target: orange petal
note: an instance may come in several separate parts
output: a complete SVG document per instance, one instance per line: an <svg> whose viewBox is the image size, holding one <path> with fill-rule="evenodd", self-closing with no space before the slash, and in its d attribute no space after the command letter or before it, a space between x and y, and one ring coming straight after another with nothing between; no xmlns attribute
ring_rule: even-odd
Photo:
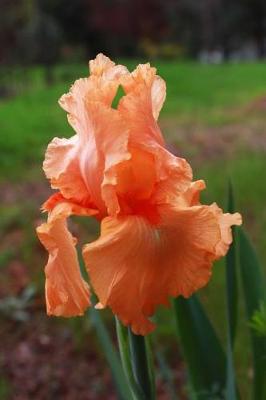
<svg viewBox="0 0 266 400"><path fill-rule="evenodd" d="M88 136L91 124L89 114L87 108L87 102L100 102L110 107L116 94L122 76L128 74L128 71L126 67L120 65L116 65L107 57L100 53L95 59L90 61L90 65L91 75L87 78L83 78L76 81L71 88L69 93L65 94L60 98L59 103L63 109L69 113L69 121L78 134L86 138Z"/></svg>
<svg viewBox="0 0 266 400"><path fill-rule="evenodd" d="M217 259L224 256L226 254L233 239L232 237L232 233L231 226L234 225L238 225L238 226L242 224L242 218L240 214L236 213L232 214L228 213L223 214L222 210L218 207L216 203L215 203L210 206L212 209L218 220L220 228L221 234L221 240L217 243L216 248L216 257Z"/></svg>
<svg viewBox="0 0 266 400"><path fill-rule="evenodd" d="M205 182L202 180L196 180L198 181L191 182L187 189L182 193L178 196L174 196L170 201L172 203L181 207L199 205L200 203L200 192L206 188Z"/></svg>
<svg viewBox="0 0 266 400"><path fill-rule="evenodd" d="M153 167L154 182L156 185L156 193L154 193L152 201L154 203L166 202L169 196L175 196L188 188L192 177L191 167L184 159L176 157L167 150L160 130L156 120L165 97L165 84L163 80L157 76L155 68L151 68L149 64L140 65L130 74L124 75L121 79L126 95L121 98L118 106L118 110L126 124L129 130L129 143L130 151L134 149L135 156L130 161L131 164L140 157L137 157L137 151L141 154L145 153L154 160ZM143 173L138 176L138 184L141 185L142 177ZM145 186L143 180L143 187L141 191L144 192Z"/></svg>
<svg viewBox="0 0 266 400"><path fill-rule="evenodd" d="M81 174L79 162L80 144L78 136L76 135L69 139L61 138L54 138L48 146L46 152L43 168L48 179L50 179L52 188L60 190L63 196L67 199L71 199L86 206L92 203L91 197L85 182Z"/></svg>
<svg viewBox="0 0 266 400"><path fill-rule="evenodd" d="M212 261L215 257L215 247L220 239L220 231L218 221L209 206L196 206L182 209L166 208L162 209L161 222L157 227L153 226L144 218L137 216L132 216L116 218L107 218L102 221L102 229L100 238L95 242L84 247L83 253L85 261L92 284L101 304L105 306L110 306L113 311L126 325L130 325L136 334L146 334L152 331L155 325L147 318L153 314L158 305L168 303L168 297L182 295L187 297L207 283L211 274Z"/></svg>
<svg viewBox="0 0 266 400"><path fill-rule="evenodd" d="M120 84L120 78L129 73L126 67L122 65L117 65L107 57L101 53L96 56L95 60L90 60L89 65L91 76L95 76L102 77L103 81L105 81L105 84L110 84L115 83L117 90L117 85ZM111 98L109 105L112 101Z"/></svg>
<svg viewBox="0 0 266 400"><path fill-rule="evenodd" d="M162 82L161 78L157 77L155 68L151 68L148 63L144 65L139 65L131 74L127 74L121 77L122 85L126 93L126 95L122 97L118 105L118 109L130 130L131 142L134 144L143 143L149 146L150 142L159 144L163 146L165 143L160 130L157 124L156 119L165 98L165 86Z"/></svg>
<svg viewBox="0 0 266 400"><path fill-rule="evenodd" d="M114 168L119 163L130 158L127 148L128 142L128 131L119 113L110 107L118 87L121 76L129 73L125 67L113 63L109 58L99 53L95 60L90 61L91 76L87 78L77 80L68 94L62 96L59 102L62 107L69 113L68 117L70 123L78 134L70 139L55 139L48 147L44 166L47 176L51 181L52 187L59 189L65 197L88 207L92 204L96 206L102 216L107 214L106 206L113 213L119 212L119 205L115 193L116 177Z"/></svg>
<svg viewBox="0 0 266 400"><path fill-rule="evenodd" d="M192 171L191 167L185 159L177 157L172 154L167 150L159 145L155 147L150 147L150 151L152 151L156 160L156 169L157 183L156 190L153 196L153 201L160 204L171 203L172 201L176 202L177 196L181 195L190 187L192 176Z"/></svg>
<svg viewBox="0 0 266 400"><path fill-rule="evenodd" d="M48 216L48 221L37 228L37 233L40 240L49 253L49 257L48 262L45 268L46 280L46 302L48 315L63 316L68 317L73 316L82 315L90 304L90 294L88 285L83 279L80 272L78 259L75 247L76 241L67 229L66 218L72 214L85 215L91 215L95 213L95 210L86 209L69 203L59 203Z"/></svg>
<svg viewBox="0 0 266 400"><path fill-rule="evenodd" d="M86 140L78 134L69 139L61 139L55 138L48 147L44 164L44 169L48 178L51 180L52 187L60 190L63 196L86 207L93 205L98 208L102 215L106 215L106 207L113 213L119 212L119 205L115 194L116 176L115 167L120 163L130 158L130 154L128 151L128 132L118 112L102 103L95 101L86 101L87 125Z"/></svg>
<svg viewBox="0 0 266 400"><path fill-rule="evenodd" d="M143 105L145 105L145 109L149 108L155 120L157 120L161 109L165 100L166 96L166 85L164 80L156 74L156 68L152 67L148 64L139 64L134 71L130 74L124 74L121 79L122 86L127 94L139 94L139 103L137 103L136 96L125 96L131 101L126 102L130 109L131 107L136 108L140 110ZM132 103L130 107L130 103Z"/></svg>
<svg viewBox="0 0 266 400"><path fill-rule="evenodd" d="M87 185L90 189L92 199L101 211L106 207L109 213L114 215L118 213L120 209L116 193L117 178L116 169L119 164L130 159L131 156L128 150L128 132L126 127L117 110L111 109L98 102L88 102L87 107L91 115L93 126L93 138L95 145L94 151L92 145L85 146L80 157L81 168L82 174L85 178Z"/></svg>
<svg viewBox="0 0 266 400"><path fill-rule="evenodd" d="M92 75L101 76L107 71L111 69L115 66L115 63L113 62L107 57L101 53L99 53L94 60L90 60L89 64L90 72Z"/></svg>

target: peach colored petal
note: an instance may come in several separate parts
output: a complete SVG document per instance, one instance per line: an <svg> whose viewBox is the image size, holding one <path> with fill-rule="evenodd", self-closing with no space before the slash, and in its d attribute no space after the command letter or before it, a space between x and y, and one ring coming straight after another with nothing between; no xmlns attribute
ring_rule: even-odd
<svg viewBox="0 0 266 400"><path fill-rule="evenodd" d="M89 119L87 122L87 139L85 142L77 134L70 139L61 139L55 138L48 147L44 164L44 169L48 178L50 179L52 187L60 190L64 197L72 200L86 206L95 205L102 215L106 214L106 206L114 213L120 211L115 192L116 178L115 169L116 165L130 158L130 154L127 149L128 145L128 131L117 111L99 102L93 102L87 101L86 106L87 115Z"/></svg>
<svg viewBox="0 0 266 400"><path fill-rule="evenodd" d="M94 60L90 60L89 65L91 76L95 76L102 77L104 81L105 80L111 84L111 81L114 81L116 85L120 84L120 80L121 78L129 73L127 68L125 66L121 65L117 65L107 57L101 53L99 54L98 54Z"/></svg>
<svg viewBox="0 0 266 400"><path fill-rule="evenodd" d="M151 94L153 109L153 115L156 120L158 119L159 115L160 112L165 100L166 96L166 86L165 81L161 78L162 77L156 76L153 82L151 89Z"/></svg>
<svg viewBox="0 0 266 400"><path fill-rule="evenodd" d="M231 244L233 239L232 236L232 231L231 226L234 225L238 225L238 226L242 224L242 218L240 214L236 213L232 214L228 213L223 214L222 210L218 207L216 203L215 203L210 206L212 209L218 220L220 228L221 234L221 239L216 246L216 257L217 259L224 256L227 252Z"/></svg>
<svg viewBox="0 0 266 400"><path fill-rule="evenodd" d="M208 206L197 206L183 209L163 207L161 214L161 222L157 227L152 225L144 218L137 216L132 216L116 218L107 218L102 221L101 237L95 242L84 246L83 254L92 284L101 304L105 306L110 306L113 311L126 325L130 325L136 334L147 334L153 330L154 324L147 318L153 314L158 305L168 303L168 297L182 295L187 297L207 283L211 274L212 261L215 257L215 247L220 239L220 231L216 216Z"/></svg>
<svg viewBox="0 0 266 400"><path fill-rule="evenodd" d="M148 64L137 66L135 71L122 77L122 85L125 90L126 94L119 102L118 109L129 130L129 145L130 149L134 148L136 154L137 150L141 153L145 152L153 157L154 161L154 166L156 189L156 193L153 194L153 202L166 202L169 196L173 196L184 191L189 185L192 178L192 173L191 168L188 163L184 159L176 157L165 148L165 143L156 120L165 97L165 85L163 80L156 75L156 70Z"/></svg>
<svg viewBox="0 0 266 400"><path fill-rule="evenodd" d="M160 146L155 147L150 147L150 151L152 151L156 160L156 169L157 183L156 190L153 196L153 201L159 204L162 203L171 203L172 201L176 201L177 196L181 195L190 187L192 176L192 171L191 167L185 159L175 156L169 152L164 148Z"/></svg>
<svg viewBox="0 0 266 400"><path fill-rule="evenodd" d="M140 102L141 104L137 105L136 96L128 97L132 103L132 107L137 107L140 111L143 103L146 103L145 110L148 104L151 109L152 114L155 120L157 120L161 109L165 100L166 96L166 85L164 80L156 74L156 68L152 67L148 64L139 64L136 68L131 74L127 74L123 75L121 80L123 88L127 94L136 94L140 95Z"/></svg>
<svg viewBox="0 0 266 400"><path fill-rule="evenodd" d="M90 61L90 65L91 75L87 78L83 78L76 81L71 88L69 93L64 95L60 98L59 103L63 109L69 113L69 121L78 134L86 138L88 134L88 130L90 125L90 119L86 105L88 101L91 102L100 102L108 106L110 106L116 94L122 76L128 74L128 71L126 67L120 65L116 65L107 57L101 54L99 54L95 59Z"/></svg>
<svg viewBox="0 0 266 400"><path fill-rule="evenodd" d="M45 286L47 311L48 315L63 316L67 317L79 315L82 315L90 304L90 294L88 285L83 279L80 272L78 259L75 247L76 241L67 229L66 218L72 214L85 215L87 216L95 214L95 210L86 209L70 203L59 203L48 216L48 221L37 228L37 234L40 240L49 253L49 257L48 262L45 268L46 282Z"/></svg>
<svg viewBox="0 0 266 400"><path fill-rule="evenodd" d="M53 188L59 189L64 197L87 207L92 206L97 207L102 217L108 213L114 216L126 210L148 209L148 196L153 204L167 201L170 191L175 195L187 188L192 177L191 168L185 160L175 157L162 146L164 143L152 112L158 111L162 104L165 94L163 81L155 75L155 70L146 65L140 66L131 75L121 66L117 66L103 55L98 55L96 59L90 62L91 77L76 81L69 94L63 96L60 101L61 106L69 113L69 119L77 134L70 139L61 139L55 138L48 147L44 164L44 168ZM128 93L120 102L118 110L114 110L110 106L113 97L123 77ZM139 92L146 102L141 110ZM145 202L144 206L138 204L140 200ZM132 208L132 197L136 204ZM125 199L130 200L128 205ZM151 192L156 189L156 193Z"/></svg>
<svg viewBox="0 0 266 400"><path fill-rule="evenodd" d="M78 134L69 139L54 139L48 147L44 164L44 168L53 188L59 189L64 197L87 207L93 204L99 211L103 217L107 212L106 207L113 213L119 212L119 206L114 187L116 183L115 166L131 157L127 149L128 141L128 130L117 111L110 107L119 85L121 76L129 72L126 68L115 64L108 58L101 54L90 62L91 77L77 80L72 87L69 93L61 97L60 104L68 113L69 121Z"/></svg>
<svg viewBox="0 0 266 400"><path fill-rule="evenodd" d="M130 159L131 155L128 150L128 132L118 112L99 103L95 102L90 102L86 105L92 115L93 125L93 136L96 147L90 146L84 147L80 161L82 174L87 183L87 187L90 188L92 198L99 207L101 209L107 208L107 211L112 214L117 214L120 208L118 202L115 188L117 184L116 166Z"/></svg>
<svg viewBox="0 0 266 400"><path fill-rule="evenodd" d="M54 138L48 146L43 164L43 168L48 179L50 179L51 187L55 189L59 189L64 197L67 199L72 199L84 205L87 205L91 203L91 197L84 180L81 174L79 162L79 153L80 145L78 136L76 135L69 139L60 138Z"/></svg>
<svg viewBox="0 0 266 400"><path fill-rule="evenodd" d="M170 199L169 202L181 207L189 206L200 205L200 195L201 191L205 189L206 185L204 181L202 180L196 180L198 181L191 182L187 189L182 193L179 196L175 196Z"/></svg>
<svg viewBox="0 0 266 400"><path fill-rule="evenodd" d="M115 66L115 63L113 62L106 56L101 53L99 53L94 60L90 60L89 63L89 65L90 71L92 75L101 76L107 71L111 69Z"/></svg>
<svg viewBox="0 0 266 400"><path fill-rule="evenodd" d="M159 81L155 74L156 70L150 67L149 64L139 66L130 74L125 75L121 77L122 85L125 91L126 95L121 98L118 106L118 110L126 121L130 131L130 135L132 143L146 143L147 147L152 141L163 146L166 144L165 143L158 125L154 116L154 114L158 114L162 103L160 99L165 97L165 93L158 95L159 89L163 86L157 83L153 92L152 87L154 83ZM157 94L156 98L153 97Z"/></svg>

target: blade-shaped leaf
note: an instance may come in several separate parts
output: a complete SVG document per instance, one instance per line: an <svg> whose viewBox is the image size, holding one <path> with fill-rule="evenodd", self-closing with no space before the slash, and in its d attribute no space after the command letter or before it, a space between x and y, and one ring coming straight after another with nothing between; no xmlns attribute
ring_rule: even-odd
<svg viewBox="0 0 266 400"><path fill-rule="evenodd" d="M187 363L191 382L195 393L193 393L196 399L205 399L209 396L221 395L225 388L226 376L226 358L220 342L209 320L199 299L195 295L187 299L178 296L174 301L175 314L182 346Z"/></svg>
<svg viewBox="0 0 266 400"><path fill-rule="evenodd" d="M229 337L233 346L235 338L237 321L237 301L238 297L237 284L237 279L236 256L236 241L235 228L233 225L232 230L233 241L230 247L226 256L226 284L227 306L227 311L229 331ZM231 183L229 184L228 201L228 213L234 213L234 202L233 191Z"/></svg>
<svg viewBox="0 0 266 400"><path fill-rule="evenodd" d="M233 241L226 256L226 288L227 310L227 371L226 394L226 398L229 400L236 400L237 398L235 375L233 356L233 350L235 337L236 333L237 315L237 298L238 294L237 289L237 282L236 259L236 246L235 239L236 241L235 229L236 228L232 227L232 231ZM234 213L234 202L233 191L231 182L229 183L228 200L228 213Z"/></svg>
<svg viewBox="0 0 266 400"><path fill-rule="evenodd" d="M259 310L261 304L265 299L265 286L261 268L254 249L248 237L243 229L239 229L240 266L245 300L247 317L249 322L251 321L252 317L257 310ZM266 397L266 337L260 337L252 328L250 329L253 352L254 385L254 400L264 400Z"/></svg>

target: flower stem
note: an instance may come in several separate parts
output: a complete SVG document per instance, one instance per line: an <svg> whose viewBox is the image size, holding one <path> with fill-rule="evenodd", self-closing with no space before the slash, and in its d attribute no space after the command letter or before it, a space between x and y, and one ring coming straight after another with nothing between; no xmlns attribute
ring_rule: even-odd
<svg viewBox="0 0 266 400"><path fill-rule="evenodd" d="M124 327L116 316L116 330L120 354L123 368L134 400L155 400L155 389L153 367L153 361L149 342L147 337L136 335L129 328Z"/></svg>
<svg viewBox="0 0 266 400"><path fill-rule="evenodd" d="M122 364L127 380L129 386L134 400L144 400L140 390L138 386L135 381L132 370L131 363L129 347L128 340L128 331L126 327L122 325L118 318L115 316L116 324L116 330L119 348L120 356Z"/></svg>
<svg viewBox="0 0 266 400"><path fill-rule="evenodd" d="M135 335L128 327L128 335L131 358L132 369L134 378L141 392L143 399L147 400L151 400L155 399L153 379L153 375L151 369L151 358L148 353L148 346L145 337L139 335Z"/></svg>

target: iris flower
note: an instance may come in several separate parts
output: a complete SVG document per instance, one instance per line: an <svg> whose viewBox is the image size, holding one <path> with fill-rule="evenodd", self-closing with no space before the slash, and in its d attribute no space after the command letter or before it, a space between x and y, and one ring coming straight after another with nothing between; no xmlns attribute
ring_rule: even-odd
<svg viewBox="0 0 266 400"><path fill-rule="evenodd" d="M45 268L47 314L66 317L82 315L90 304L90 285L82 278L75 247L76 240L67 229L67 218L72 215L97 218L101 224L100 238L84 246L83 255L91 286L99 299L98 308L110 307L114 314L137 334L146 335L154 329L154 324L150 319L159 305L167 305L170 297L182 296L186 298L207 284L211 276L213 262L226 254L232 239L231 226L241 224L241 217L238 213L225 215L216 204L204 205L200 204L200 193L205 187L204 180L193 181L191 167L185 159L174 156L167 149L157 121L166 96L166 84L149 64L141 64L131 73L123 65L117 65L101 53L90 64L90 76L76 81L68 93L62 96L58 103L68 114L68 120L76 134L70 138L54 138L48 146L43 167L52 188L58 190L43 204L43 210L48 211L48 221L37 228L38 237L50 254ZM115 109L112 104L119 87L123 88L124 93Z"/></svg>

